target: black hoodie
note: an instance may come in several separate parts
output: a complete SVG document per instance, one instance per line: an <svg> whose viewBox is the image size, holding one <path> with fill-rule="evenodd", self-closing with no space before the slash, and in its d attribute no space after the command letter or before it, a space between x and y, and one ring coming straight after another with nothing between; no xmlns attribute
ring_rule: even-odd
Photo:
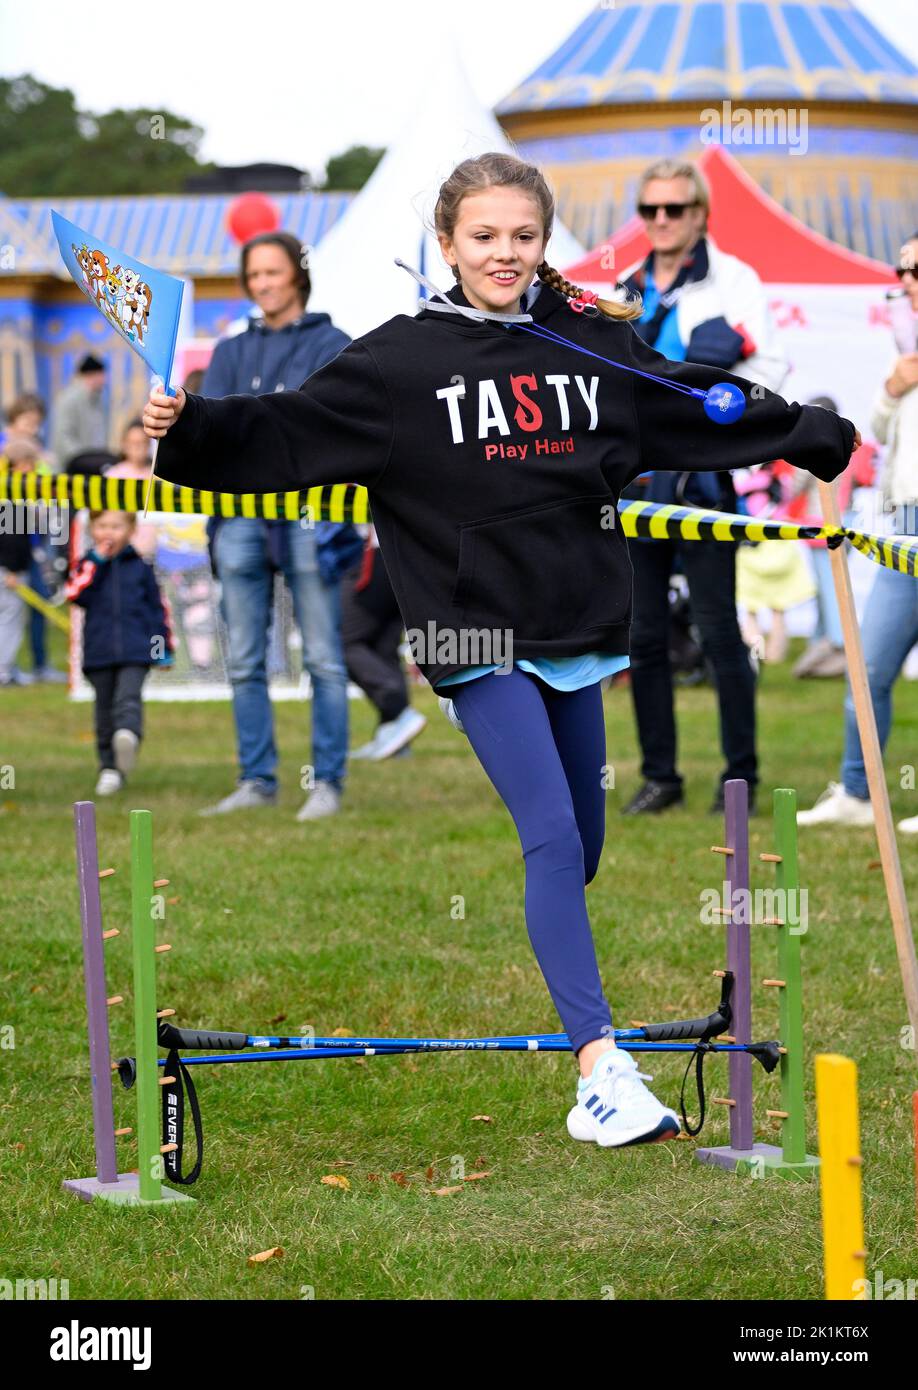
<svg viewBox="0 0 918 1390"><path fill-rule="evenodd" d="M427 308L413 318L400 314L352 343L293 392L212 400L190 395L177 423L160 442L155 471L166 480L196 488L234 493L294 490L325 483L354 482L367 486L379 543L419 669L432 685L465 667L503 659L476 641L476 633L492 634L513 659L629 652L632 571L616 508L622 486L646 469L720 471L783 458L829 482L848 464L855 426L826 409L787 403L774 393L718 369L668 360L645 345L628 322L572 312L566 297L544 286L531 308L532 319L591 352L695 388L731 381L745 390L748 403L743 417L731 426L714 423L696 399L519 328ZM457 286L447 296L455 304L469 304Z"/></svg>

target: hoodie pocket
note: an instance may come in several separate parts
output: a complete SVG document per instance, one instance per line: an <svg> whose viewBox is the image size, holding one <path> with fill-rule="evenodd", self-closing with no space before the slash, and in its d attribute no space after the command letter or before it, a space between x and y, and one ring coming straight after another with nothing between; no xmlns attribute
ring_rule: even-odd
<svg viewBox="0 0 918 1390"><path fill-rule="evenodd" d="M512 513L461 524L457 575L452 601L463 623L511 630L515 640L555 640L627 620L630 610L632 571L613 495L607 493L543 504Z"/></svg>

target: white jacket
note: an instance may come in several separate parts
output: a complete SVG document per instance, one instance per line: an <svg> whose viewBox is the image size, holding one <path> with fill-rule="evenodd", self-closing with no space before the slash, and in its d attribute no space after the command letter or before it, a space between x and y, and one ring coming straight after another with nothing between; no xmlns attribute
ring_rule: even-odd
<svg viewBox="0 0 918 1390"><path fill-rule="evenodd" d="M732 328L740 326L757 347L754 354L737 362L731 369L737 375L759 383L777 393L789 373L789 364L778 341L768 306L766 290L753 268L735 257L719 250L709 236L705 235L709 261L709 274L702 280L687 284L678 291L677 324L680 339L687 344L696 326L722 316ZM620 277L625 280L639 268L639 262Z"/></svg>
<svg viewBox="0 0 918 1390"><path fill-rule="evenodd" d="M880 486L885 503L890 506L918 502L918 387L914 387L899 398L890 397L883 384L875 397L871 419L872 431L878 442L887 446ZM896 358L891 364L884 381L891 375Z"/></svg>

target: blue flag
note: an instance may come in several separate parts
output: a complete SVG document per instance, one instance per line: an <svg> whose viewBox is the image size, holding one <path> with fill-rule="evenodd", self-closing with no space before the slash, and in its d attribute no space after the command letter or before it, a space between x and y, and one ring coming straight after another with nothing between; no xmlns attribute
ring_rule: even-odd
<svg viewBox="0 0 918 1390"><path fill-rule="evenodd" d="M175 394L170 384L184 287L182 281L121 252L52 211L52 224L62 258L72 278L115 329L163 382L168 395Z"/></svg>

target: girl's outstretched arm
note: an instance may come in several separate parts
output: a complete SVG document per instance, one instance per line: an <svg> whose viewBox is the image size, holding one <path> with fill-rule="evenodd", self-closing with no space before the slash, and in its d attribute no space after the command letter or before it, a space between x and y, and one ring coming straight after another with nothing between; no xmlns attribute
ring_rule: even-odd
<svg viewBox="0 0 918 1390"><path fill-rule="evenodd" d="M261 493L300 489L324 483L355 482L371 487L389 464L394 435L394 418L388 394L371 352L358 341L347 346L334 360L307 379L299 389L259 396L233 395L217 399L185 394L180 388L175 398L153 391L142 415L147 435L160 439L155 474L167 481L199 489L236 493Z"/></svg>
<svg viewBox="0 0 918 1390"><path fill-rule="evenodd" d="M823 407L794 405L766 388L718 368L669 360L651 348L628 326L632 366L665 379L707 389L720 382L736 384L744 393L747 403L743 416L733 424L716 424L705 414L702 402L641 377L632 377L641 448L640 466L629 477L651 470L692 471L718 471L746 467L781 458L828 482L843 472L860 437L852 422Z"/></svg>

